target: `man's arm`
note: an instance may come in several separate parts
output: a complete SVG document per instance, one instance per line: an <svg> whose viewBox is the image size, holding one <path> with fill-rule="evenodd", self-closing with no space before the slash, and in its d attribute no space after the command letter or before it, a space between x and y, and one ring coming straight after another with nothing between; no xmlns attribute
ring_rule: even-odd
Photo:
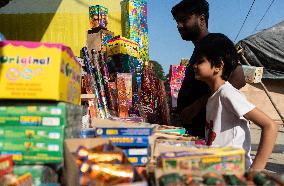
<svg viewBox="0 0 284 186"><path fill-rule="evenodd" d="M262 129L260 141L255 158L251 167L252 170L263 170L265 167L267 161L272 152L277 136L278 132L278 127L276 123L274 121L261 111L256 108L244 115L246 119L250 120L257 125Z"/></svg>
<svg viewBox="0 0 284 186"><path fill-rule="evenodd" d="M190 105L185 108L181 111L181 117L182 121L186 123L190 123L193 118L194 117L199 113L201 109L205 107L208 99L209 97L209 95L206 95L202 97L197 100Z"/></svg>
<svg viewBox="0 0 284 186"><path fill-rule="evenodd" d="M239 63L235 69L230 76L228 80L236 89L240 89L246 85L245 78L242 66Z"/></svg>

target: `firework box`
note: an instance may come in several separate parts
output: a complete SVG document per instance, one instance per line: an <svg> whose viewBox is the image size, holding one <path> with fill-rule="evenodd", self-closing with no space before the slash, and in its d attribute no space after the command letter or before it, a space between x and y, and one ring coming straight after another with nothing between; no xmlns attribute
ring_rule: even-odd
<svg viewBox="0 0 284 186"><path fill-rule="evenodd" d="M137 43L140 49L139 51L139 55L142 60L144 64L149 61L149 50L148 52L149 46L148 32L147 15L147 1L145 0L129 0L125 1L122 1L122 11L123 9L122 15L125 21L124 22L124 29L125 37L129 38Z"/></svg>
<svg viewBox="0 0 284 186"><path fill-rule="evenodd" d="M53 44L36 42L16 41L0 41L0 66L1 70L0 79L0 99L18 99L41 100L50 100L63 101L76 104L80 104L81 82L81 66L76 60L70 48L67 47L61 44Z"/></svg>
<svg viewBox="0 0 284 186"><path fill-rule="evenodd" d="M96 139L69 139L65 140L64 145L65 143L64 162L64 173L66 180L66 185L71 186L75 186L79 185L79 174L78 167L76 163L76 159L73 154L73 153L77 151L78 147L83 146L89 149L92 148L96 147L100 145L107 144L110 142L108 139L98 138L94 138ZM115 186L148 186L147 182L143 180L143 179L140 175L136 175L138 176L135 176L135 182L127 184L121 184Z"/></svg>
<svg viewBox="0 0 284 186"><path fill-rule="evenodd" d="M137 43L129 39L119 36L118 37L114 37L114 38L108 41L106 49L106 54L108 57L117 54L127 54L134 57L138 58L139 56L139 47Z"/></svg>
<svg viewBox="0 0 284 186"><path fill-rule="evenodd" d="M182 84L183 80L185 76L186 66L171 65L170 68L170 84Z"/></svg>
<svg viewBox="0 0 284 186"><path fill-rule="evenodd" d="M90 6L89 9L89 16L90 24L91 28L107 28L108 20L108 9L105 7L98 5L94 5L96 6Z"/></svg>
<svg viewBox="0 0 284 186"><path fill-rule="evenodd" d="M170 152L162 153L158 158L158 166L164 170L172 169L183 170L193 170L197 172L203 172L201 173L212 172L223 172L228 174L232 173L237 174L244 174L245 170L245 151L242 149L226 147L222 148L218 148L196 149L186 151L174 152Z"/></svg>
<svg viewBox="0 0 284 186"><path fill-rule="evenodd" d="M13 156L13 159L15 163L20 164L34 164L54 163L58 163L62 162L63 150L63 141L55 141L49 140L51 141L25 140L16 139L2 140L1 138L0 143L0 153L4 155L8 154Z"/></svg>
<svg viewBox="0 0 284 186"><path fill-rule="evenodd" d="M12 156L8 155L1 155L0 158L0 177L6 174L12 173L13 169L13 163Z"/></svg>
<svg viewBox="0 0 284 186"><path fill-rule="evenodd" d="M6 102L2 101L0 104L0 126L25 126L29 125L34 126L54 126L52 127L59 126L74 126L79 125L81 121L82 113L81 106L60 102L30 102L26 101L18 102Z"/></svg>
<svg viewBox="0 0 284 186"><path fill-rule="evenodd" d="M47 166L37 165L17 165L14 167L13 174L18 175L22 175L28 172L32 174L32 181L34 186L39 186L43 184L54 183L56 183L58 178L58 177L55 171L51 168Z"/></svg>
<svg viewBox="0 0 284 186"><path fill-rule="evenodd" d="M96 51L102 51L100 50L106 51L106 46L108 41L112 39L114 35L114 33L110 31L102 29L98 29L100 30L89 30L87 33L87 40L86 42L88 50L89 56L92 56L91 51L93 48Z"/></svg>
<svg viewBox="0 0 284 186"><path fill-rule="evenodd" d="M117 86L118 104L118 116L122 118L125 118L129 116L128 109L128 104L127 89L127 85L125 81L125 79L121 74L117 74Z"/></svg>
<svg viewBox="0 0 284 186"><path fill-rule="evenodd" d="M259 67L244 65L242 65L243 71L244 71L245 81L248 83L260 83L262 79L263 73L263 67Z"/></svg>
<svg viewBox="0 0 284 186"><path fill-rule="evenodd" d="M5 140L14 139L25 139L44 140L54 140L63 141L64 137L64 128L63 126L59 127L43 127L39 126L33 127L16 127L8 126L6 127L1 127L0 130L0 139L7 139Z"/></svg>
<svg viewBox="0 0 284 186"><path fill-rule="evenodd" d="M110 140L115 146L122 147L148 147L149 145L149 137L147 136L114 136L101 136L101 138L106 138Z"/></svg>
<svg viewBox="0 0 284 186"><path fill-rule="evenodd" d="M123 79L123 80L125 84L126 91L126 95L128 107L128 112L131 107L132 109L132 80L133 76L132 78L132 73L117 73L117 79Z"/></svg>
<svg viewBox="0 0 284 186"><path fill-rule="evenodd" d="M26 139L28 140L20 139L13 139L9 138L11 139L0 139L0 150L3 151L17 151L26 152L24 151L31 152L56 152L61 153L63 150L63 141L51 140L41 140L43 141L38 140Z"/></svg>
<svg viewBox="0 0 284 186"><path fill-rule="evenodd" d="M7 150L1 150L0 153L0 155L12 155L13 160L15 163L16 164L25 164L23 165L32 164L41 164L58 163L62 163L63 159L63 156L62 151L60 152L43 151L37 152L25 151Z"/></svg>
<svg viewBox="0 0 284 186"><path fill-rule="evenodd" d="M154 130L154 126L152 125L140 123L134 123L118 121L108 120L97 119L92 121L92 125L95 129L95 135L98 136L150 136L153 134Z"/></svg>

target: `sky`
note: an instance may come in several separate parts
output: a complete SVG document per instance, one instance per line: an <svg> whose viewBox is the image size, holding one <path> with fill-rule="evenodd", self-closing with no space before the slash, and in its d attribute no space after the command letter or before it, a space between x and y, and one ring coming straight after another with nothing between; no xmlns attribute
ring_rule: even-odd
<svg viewBox="0 0 284 186"><path fill-rule="evenodd" d="M176 4L180 2L180 0L148 0L148 18L149 40L149 55L151 60L158 61L162 66L166 75L169 71L170 64L174 64L179 65L181 58L190 58L193 50L193 44L190 42L182 40L176 26L176 24L170 12L172 7ZM209 32L219 32L225 34L233 41L234 41L249 10L253 0L208 0L209 4ZM256 0L244 26L235 43L262 30L270 27L284 20L284 0L275 0L264 18L258 27L256 31L254 31L258 23L270 4L274 0Z"/></svg>

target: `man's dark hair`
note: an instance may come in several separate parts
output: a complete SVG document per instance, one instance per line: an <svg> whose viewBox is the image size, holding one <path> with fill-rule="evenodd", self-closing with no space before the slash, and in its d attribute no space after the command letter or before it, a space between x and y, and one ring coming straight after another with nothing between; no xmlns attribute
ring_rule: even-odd
<svg viewBox="0 0 284 186"><path fill-rule="evenodd" d="M209 5L207 1L205 0L182 0L181 2L177 4L172 8L171 12L174 18L176 19L176 17L179 12L187 14L195 14L200 15L204 14L205 15L206 25L208 28L209 10Z"/></svg>
<svg viewBox="0 0 284 186"><path fill-rule="evenodd" d="M238 64L239 58L238 54L233 42L226 36L224 34L216 33L211 33L202 40L195 49L195 55L196 57L201 56L203 56L207 58L211 64L212 67L217 66L221 64L222 60L224 64L223 70L222 79L227 80L228 80L231 74Z"/></svg>

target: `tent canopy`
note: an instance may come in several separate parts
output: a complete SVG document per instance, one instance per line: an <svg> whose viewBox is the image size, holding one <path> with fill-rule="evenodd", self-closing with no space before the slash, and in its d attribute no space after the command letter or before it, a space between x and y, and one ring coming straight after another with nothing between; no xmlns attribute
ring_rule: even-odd
<svg viewBox="0 0 284 186"><path fill-rule="evenodd" d="M264 67L264 71L263 78L266 79L284 79L284 21L280 23L253 35L246 38L240 41L237 45L243 48L244 56L252 66ZM245 64L244 62L241 63Z"/></svg>

